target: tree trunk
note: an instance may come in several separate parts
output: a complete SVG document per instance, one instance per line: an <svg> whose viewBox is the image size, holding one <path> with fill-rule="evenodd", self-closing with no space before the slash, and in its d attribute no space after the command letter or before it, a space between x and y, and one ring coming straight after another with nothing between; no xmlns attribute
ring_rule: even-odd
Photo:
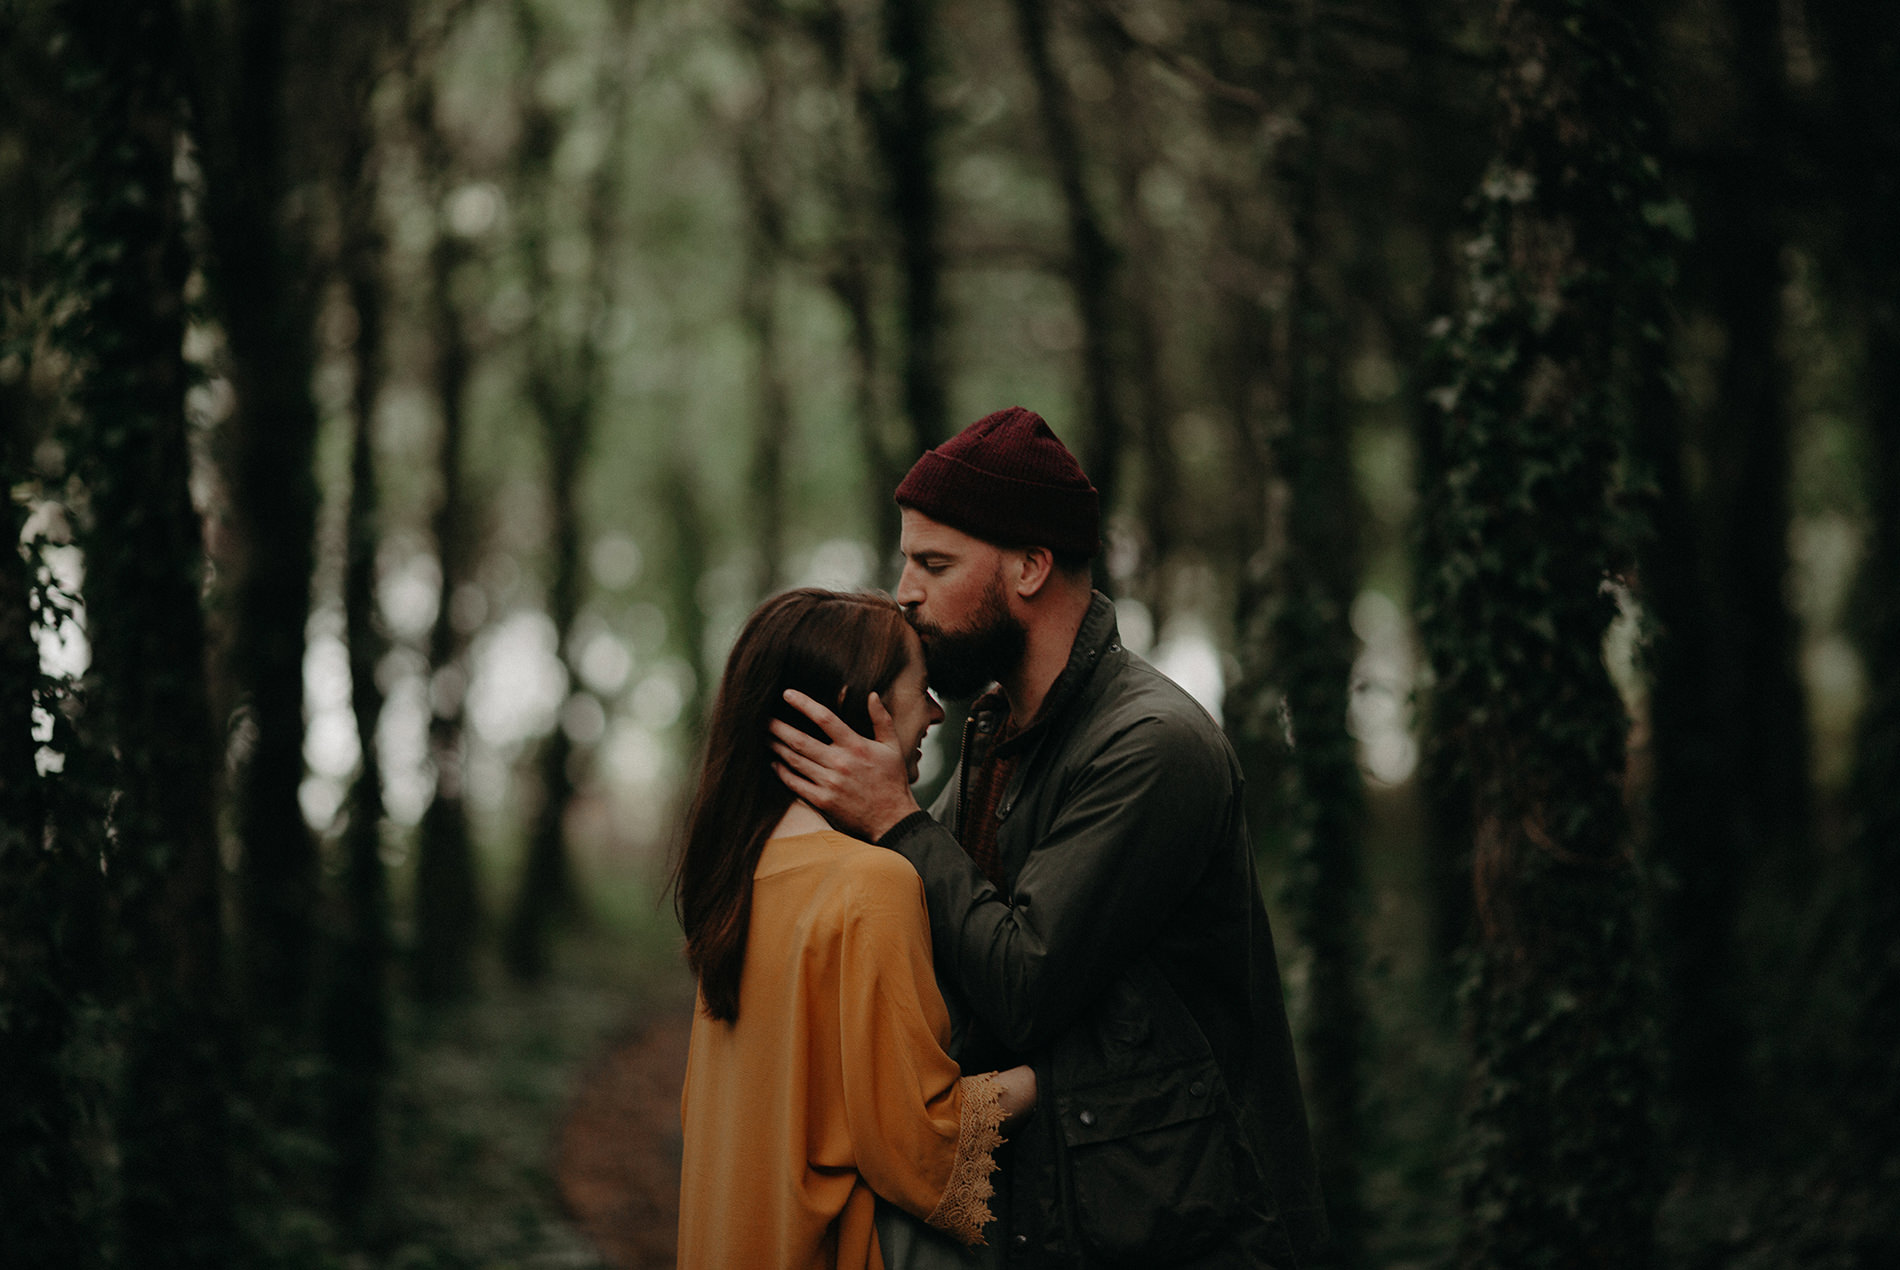
<svg viewBox="0 0 1900 1270"><path fill-rule="evenodd" d="M1108 63L1114 84L1116 192L1127 250L1122 287L1129 337L1128 379L1131 396L1138 409L1137 442L1141 459L1140 530L1143 535L1135 592L1147 604L1155 631L1163 629L1168 616L1167 565L1178 549L1181 491L1172 432L1176 409L1160 315L1168 267L1166 236L1141 207L1140 182L1159 153L1146 119L1141 58L1107 17L1097 14L1090 23L1098 53Z"/></svg>
<svg viewBox="0 0 1900 1270"><path fill-rule="evenodd" d="M1714 637L1705 607L1706 582L1683 465L1683 440L1675 396L1664 384L1666 348L1655 348L1643 377L1648 399L1639 409L1638 456L1655 491L1646 510L1652 537L1640 563L1641 598L1646 612L1645 658L1650 670L1650 851L1672 881L1656 898L1658 943L1662 972L1662 1029L1669 1096L1688 1135L1705 1141L1733 1130L1740 1101L1740 1072L1748 1041L1741 1020L1733 927L1741 887L1721 760L1720 698L1708 656Z"/></svg>
<svg viewBox="0 0 1900 1270"><path fill-rule="evenodd" d="M1083 448L1085 470L1099 492L1104 510L1113 507L1125 431L1116 382L1114 303L1116 256L1087 190L1082 142L1066 91L1050 54L1051 21L1045 0L1014 0L1019 39L1035 90L1042 133L1065 209L1068 238L1068 278L1082 329L1080 399L1089 430ZM1098 583L1106 578L1098 569Z"/></svg>
<svg viewBox="0 0 1900 1270"><path fill-rule="evenodd" d="M1892 8L1836 1L1815 7L1840 84L1836 136L1854 139L1840 150L1833 179L1843 230L1839 270L1866 319L1862 390L1865 405L1866 485L1871 524L1858 592L1856 620L1868 687L1856 738L1848 845L1862 893L1854 962L1860 1012L1848 1101L1856 1155L1849 1165L1857 1180L1892 1177L1900 1161L1900 248L1892 232L1900 213L1900 20ZM1900 1223L1889 1220L1866 1264L1884 1264L1900 1256Z"/></svg>
<svg viewBox="0 0 1900 1270"><path fill-rule="evenodd" d="M205 215L213 256L211 274L225 323L239 405L232 425L228 483L240 546L234 594L233 672L244 704L237 738L243 755L235 790L237 832L243 849L240 916L249 1005L260 1022L287 1038L302 1030L309 1001L318 875L315 843L297 797L304 774L303 658L313 562L317 494L313 465L317 415L311 395L313 294L300 230L285 227L286 195L291 182L285 92L287 6L279 0L261 0L234 9L235 33L228 56L215 44L200 47L199 139L206 175ZM228 73L232 90L228 101L212 89Z"/></svg>
<svg viewBox="0 0 1900 1270"><path fill-rule="evenodd" d="M779 71L772 58L776 36L768 6L754 4L739 20L756 66L761 90L756 114L740 123L737 158L746 210L745 268L739 309L754 346L754 430L748 500L756 512L752 536L758 552L752 590L759 599L775 592L784 582L785 526L785 462L791 427L789 392L782 364L777 275L786 250L784 206L769 164L784 139L778 131Z"/></svg>
<svg viewBox="0 0 1900 1270"><path fill-rule="evenodd" d="M527 391L540 425L547 465L550 520L548 612L571 684L574 680L570 635L581 601L581 535L578 482L590 445L601 384L599 348L592 334L606 303L615 201L613 182L625 127L624 69L615 62L599 106L609 121L605 156L580 192L580 228L589 246L590 266L575 300L584 318L573 332L563 332L557 322L545 318L529 329ZM563 724L545 742L538 758L540 798L504 947L504 961L518 980L533 982L547 973L553 925L580 917L581 907L566 836L567 814L575 792L573 743ZM555 188L549 165L558 126L543 104L530 98L525 107L522 188L540 191L541 202L522 237L534 294L558 297L544 238L554 209ZM535 49L536 23L526 4L516 6L526 49ZM623 4L612 22L623 36L627 15Z"/></svg>
<svg viewBox="0 0 1900 1270"><path fill-rule="evenodd" d="M1320 272L1337 258L1319 231L1328 160L1322 142L1331 125L1315 13L1310 2L1303 13L1299 58L1304 100L1302 136L1292 176L1294 266L1285 370L1289 425L1274 444L1275 467L1286 489L1275 582L1271 611L1272 671L1286 706L1291 749L1284 761L1282 803L1289 843L1288 898L1295 932L1309 961L1309 981L1301 1024L1314 1144L1332 1232L1331 1263L1346 1270L1364 1262L1364 1213L1360 1195L1364 953L1363 945L1365 802L1356 742L1347 727L1356 640L1349 618L1359 583L1359 507L1340 386L1345 326L1324 291Z"/></svg>
<svg viewBox="0 0 1900 1270"><path fill-rule="evenodd" d="M414 991L421 1000L438 1003L468 995L474 984L473 954L481 920L479 885L464 803L464 753L465 641L454 620L454 597L472 579L474 556L462 458L466 397L472 354L454 292L456 276L467 252L439 218L429 259L428 306L434 349L434 383L440 417L439 496L431 523L442 585L429 643L432 707L429 733L436 788L419 827L415 885L415 942L411 964ZM430 67L419 71L410 109L437 208L450 189L452 158L436 117Z"/></svg>
<svg viewBox="0 0 1900 1270"><path fill-rule="evenodd" d="M83 209L74 242L83 308L71 321L66 342L84 358L76 401L83 423L82 469L91 502L86 599L95 681L120 764L113 869L134 988L118 1123L122 1196L119 1239L142 1266L203 1268L231 1264L234 1258L227 1085L233 1074L224 1005L218 852L213 816L213 748L205 681L199 521L190 501L183 356L186 256L172 171L182 114L178 73L183 47L173 5L142 2L74 7L69 28L77 63L92 72L85 107L97 131L82 163Z"/></svg>
<svg viewBox="0 0 1900 1270"><path fill-rule="evenodd" d="M384 812L377 732L383 701L375 670L386 648L376 617L376 564L380 537L375 434L376 407L384 379L384 238L378 223L377 155L367 90L375 84L381 44L373 42L357 73L365 91L344 98L353 107L342 183L344 250L342 270L357 321L344 599L353 713L360 744L361 763L349 793L339 914L321 1020L323 1050L327 1059L326 1126L332 1150L331 1188L334 1207L346 1225L356 1226L380 1182L382 1085L390 1060L388 977L391 941L388 884L380 850Z"/></svg>
<svg viewBox="0 0 1900 1270"><path fill-rule="evenodd" d="M1651 1036L1621 786L1627 718L1600 656L1613 609L1603 584L1621 550L1609 499L1619 460L1616 389L1631 308L1658 276L1641 206L1656 199L1648 167L1650 105L1633 34L1606 3L1506 0L1499 10L1500 150L1480 193L1483 225L1471 248L1469 307L1451 342L1443 482L1425 508L1445 557L1428 575L1424 631L1438 681L1433 705L1470 783L1475 831L1474 880L1481 931L1467 1003L1473 1062L1461 1264L1469 1268L1649 1266L1658 1193L1652 1126Z"/></svg>
<svg viewBox="0 0 1900 1270"><path fill-rule="evenodd" d="M49 838L48 812L36 761L35 706L49 702L42 679L34 607L34 574L21 550L0 548L0 1001L0 1088L7 1091L0 1110L0 1195L0 1244L24 1264L87 1267L96 1261L96 1242L86 1229L80 1203L90 1184L77 1148L81 1109L63 1071L62 1057L72 1030L80 989L70 942L71 877L81 844ZM35 436L25 395L0 387L0 477L8 490L30 481ZM0 519L0 544L19 544L30 509L13 498Z"/></svg>
<svg viewBox="0 0 1900 1270"><path fill-rule="evenodd" d="M850 19L835 2L805 19L805 30L820 52L843 106L821 180L832 195L832 213L840 227L830 248L836 253L826 272L826 282L846 312L851 332L855 411L866 468L866 505L871 524L875 583L885 584L896 578L900 521L892 495L921 446L922 432L907 421L899 428L881 403L883 359L878 331L877 258L883 245L877 188L881 174L865 175L867 160L878 153L876 124L879 106L853 56Z"/></svg>
<svg viewBox="0 0 1900 1270"><path fill-rule="evenodd" d="M902 382L903 407L912 433L911 452L918 453L948 438L948 405L940 347L942 255L939 240L941 201L937 186L938 115L929 90L933 64L930 34L936 22L937 0L883 0L884 55L895 69L895 83L888 89L867 89L865 101L888 187L889 210L900 243L905 349Z"/></svg>

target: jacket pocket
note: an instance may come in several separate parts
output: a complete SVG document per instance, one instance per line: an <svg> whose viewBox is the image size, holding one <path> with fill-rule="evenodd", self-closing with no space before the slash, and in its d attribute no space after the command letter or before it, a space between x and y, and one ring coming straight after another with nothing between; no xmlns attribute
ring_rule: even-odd
<svg viewBox="0 0 1900 1270"><path fill-rule="evenodd" d="M1191 1260L1236 1238L1245 1227L1269 1220L1263 1185L1215 1063L1207 1061L1119 1079L1073 1092L1060 1100L1080 1238L1091 1253L1112 1265L1153 1267Z"/></svg>

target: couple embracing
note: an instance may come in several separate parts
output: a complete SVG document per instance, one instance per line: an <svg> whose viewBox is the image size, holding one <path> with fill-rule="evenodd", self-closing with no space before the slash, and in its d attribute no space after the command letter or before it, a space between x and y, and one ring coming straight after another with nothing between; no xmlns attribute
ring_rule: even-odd
<svg viewBox="0 0 1900 1270"><path fill-rule="evenodd" d="M1089 563L1099 547L1098 495L1070 453L1035 413L1017 407L988 416L921 457L898 487L904 564L895 596L797 590L767 600L737 637L719 690L674 885L699 994L684 1093L679 1265L686 1270L860 1267L1298 1267L1324 1225L1274 951L1242 814L1240 766L1219 728L1187 694L1121 645L1110 600L1090 587ZM910 794L924 733L944 716L931 691L972 702L956 772L928 812Z"/></svg>

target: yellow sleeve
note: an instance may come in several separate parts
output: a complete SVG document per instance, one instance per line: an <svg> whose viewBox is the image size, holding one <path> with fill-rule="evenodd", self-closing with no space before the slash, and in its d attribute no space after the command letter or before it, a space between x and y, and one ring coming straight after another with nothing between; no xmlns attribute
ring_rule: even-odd
<svg viewBox="0 0 1900 1270"><path fill-rule="evenodd" d="M860 1174L875 1192L966 1243L978 1243L989 1220L993 1153L1002 1140L998 1127L1003 1117L993 1073L963 1079L944 1049L949 1039L949 1019L935 981L922 884L909 864L893 854L865 873L845 920L840 959L840 1044L846 1119Z"/></svg>

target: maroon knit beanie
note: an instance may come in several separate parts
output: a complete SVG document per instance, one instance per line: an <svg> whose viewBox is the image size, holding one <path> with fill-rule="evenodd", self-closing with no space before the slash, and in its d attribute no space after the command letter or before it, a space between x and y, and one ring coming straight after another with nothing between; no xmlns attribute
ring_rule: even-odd
<svg viewBox="0 0 1900 1270"><path fill-rule="evenodd" d="M1073 456L1038 414L1019 406L998 411L972 424L946 442L924 453L897 487L894 501L991 544L1016 546L1042 546L1061 554L1092 556L1099 548L1099 496Z"/></svg>

